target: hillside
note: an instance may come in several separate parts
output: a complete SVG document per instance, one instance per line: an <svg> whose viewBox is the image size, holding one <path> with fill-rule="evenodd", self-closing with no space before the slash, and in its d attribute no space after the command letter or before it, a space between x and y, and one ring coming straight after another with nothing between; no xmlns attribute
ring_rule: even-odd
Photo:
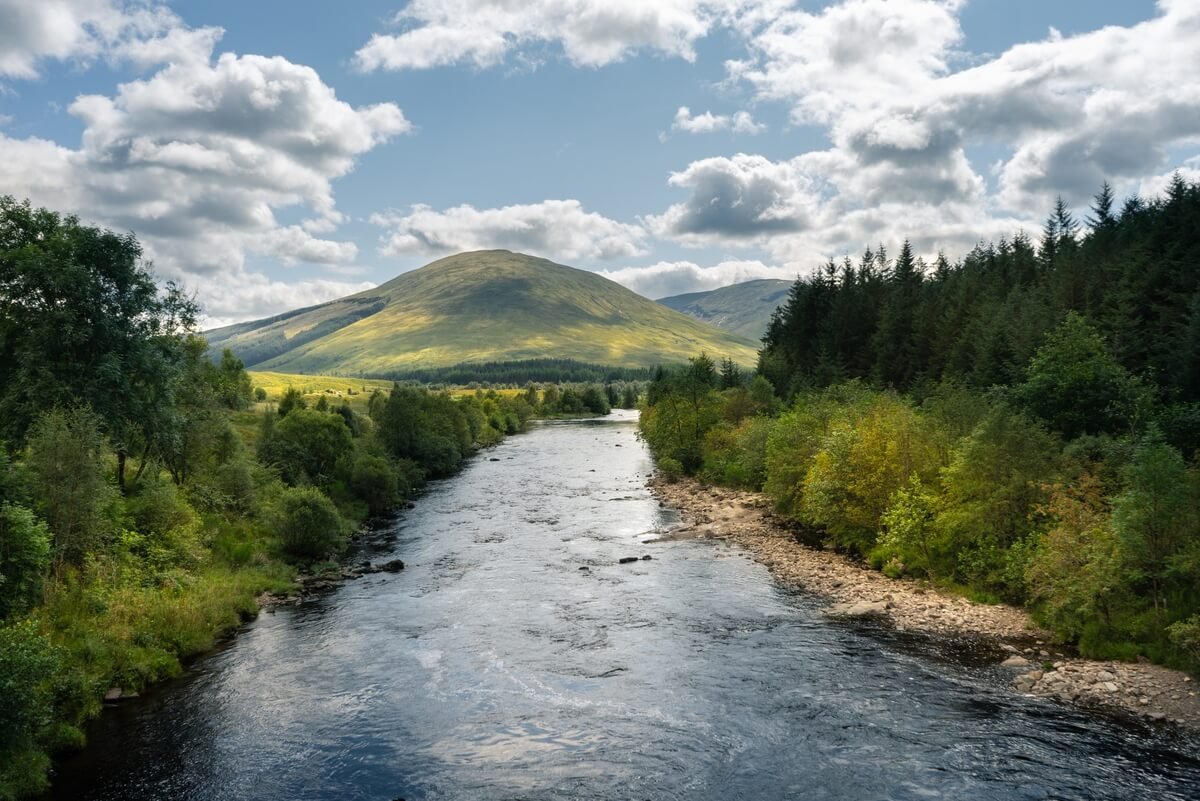
<svg viewBox="0 0 1200 801"><path fill-rule="evenodd" d="M756 341L763 337L775 308L785 302L792 282L773 279L759 279L736 284L705 292L688 293L659 299L658 303L744 338Z"/></svg>
<svg viewBox="0 0 1200 801"><path fill-rule="evenodd" d="M716 358L727 356L747 366L756 363L755 344L666 308L596 274L510 251L479 251L446 257L365 292L262 320L216 329L205 333L215 352L228 346L249 366L268 371L384 376L411 370L451 366L465 362L569 359L596 364L643 366L682 361L704 350Z"/></svg>

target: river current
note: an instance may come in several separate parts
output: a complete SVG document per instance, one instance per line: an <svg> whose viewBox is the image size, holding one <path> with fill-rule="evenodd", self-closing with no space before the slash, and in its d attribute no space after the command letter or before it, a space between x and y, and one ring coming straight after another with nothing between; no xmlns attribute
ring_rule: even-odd
<svg viewBox="0 0 1200 801"><path fill-rule="evenodd" d="M676 521L645 489L651 464L629 412L597 420L546 422L480 455L457 477L438 483L366 546L367 559L402 558L407 570L364 577L315 600L262 615L226 646L195 664L185 677L104 714L91 729L89 747L60 764L49 799L247 801L442 799L763 799L965 799L1200 799L1200 765L1195 742L1014 694L998 668L885 630L827 621L817 600L773 582L766 569L724 542L690 541L644 545L639 542ZM645 554L653 560L618 565L618 558Z"/></svg>

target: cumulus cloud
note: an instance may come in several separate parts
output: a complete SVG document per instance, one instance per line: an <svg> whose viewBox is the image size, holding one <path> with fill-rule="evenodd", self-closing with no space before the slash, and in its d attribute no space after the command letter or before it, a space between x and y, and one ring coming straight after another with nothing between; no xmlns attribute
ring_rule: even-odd
<svg viewBox="0 0 1200 801"><path fill-rule="evenodd" d="M677 111L672 124L672 129L697 134L718 132L727 130L740 134L757 134L766 130L766 126L756 122L748 111L739 111L731 115L715 115L707 111L698 115L693 115L688 107L682 105Z"/></svg>
<svg viewBox="0 0 1200 801"><path fill-rule="evenodd" d="M205 330L220 327L244 320L270 316L294 309L314 305L373 288L375 284L368 282L345 282L322 279L287 281L274 280L259 273L244 272L230 278L227 288L229 297L217 306L207 305L199 326Z"/></svg>
<svg viewBox="0 0 1200 801"><path fill-rule="evenodd" d="M439 211L422 204L414 205L408 212L390 211L373 215L370 221L386 230L379 250L383 255L392 256L411 254L436 255L466 250L509 249L554 259L583 260L626 258L644 254L646 232L640 226L619 222L593 212L586 212L578 200L547 200L539 203L484 209L463 205Z"/></svg>
<svg viewBox="0 0 1200 801"><path fill-rule="evenodd" d="M113 96L82 95L68 107L84 128L78 149L35 138L18 139L0 135L0 186L37 204L74 212L90 221L136 233L161 274L193 283L204 277L202 299L216 316L230 316L241 302L232 289L250 280L244 271L247 257L263 256L289 263L343 264L356 258L355 244L322 238L345 220L335 205L331 181L349 172L359 156L411 127L399 108L390 103L355 108L339 99L313 69L278 58L226 53L215 59L187 52L148 77L120 85ZM301 224L283 225L275 217L280 208L308 215ZM179 41L195 45L198 40L183 33Z"/></svg>
<svg viewBox="0 0 1200 801"><path fill-rule="evenodd" d="M646 297L656 299L681 294L708 290L756 279L768 278L794 280L798 273L792 268L767 265L757 260L727 260L708 267L703 267L691 261L663 261L647 266L598 271L600 275L621 284Z"/></svg>
<svg viewBox="0 0 1200 801"><path fill-rule="evenodd" d="M188 29L166 5L114 0L0 0L0 18L5 22L0 28L0 76L21 79L37 78L41 63L46 60L72 60L84 64L98 58L131 62L140 67L163 62L204 56L221 34L220 29L211 27Z"/></svg>
<svg viewBox="0 0 1200 801"><path fill-rule="evenodd" d="M375 34L355 55L356 64L364 71L418 69L454 64L470 64L482 69L502 63L509 54L531 46L551 44L560 46L566 57L574 64L593 67L619 61L635 52L646 51L690 61L695 58L694 44L718 24L735 24L757 12L761 3L750 0L565 0L533 0L517 3L506 0L411 0L392 20L402 30L398 33Z"/></svg>
<svg viewBox="0 0 1200 801"><path fill-rule="evenodd" d="M995 57L965 58L959 16L962 0L843 0L814 13L796 8L759 16L746 28L747 58L727 63L729 77L752 88L757 102L785 103L795 124L821 128L830 146L777 161L750 155L700 160L671 175L670 184L687 191L687 198L646 221L655 232L690 245L761 245L777 260L832 256L880 240L894 242L909 235L929 246L960 250L980 240L1036 228L1057 194L1075 206L1086 204L1106 178L1121 191L1146 191L1160 185L1171 170L1168 154L1200 143L1200 48L1200 4L1178 0L1160 0L1156 17L1128 27L1115 26L1067 37L1052 31L1044 41L1019 44ZM967 155L978 144L1007 151L993 169L996 185L990 186ZM678 120L699 130L716 129L716 118L681 109Z"/></svg>
<svg viewBox="0 0 1200 801"><path fill-rule="evenodd" d="M738 154L731 158L719 157L697 161L669 178L670 185L690 190L690 199L673 205L662 214L646 217L647 224L656 234L676 237L694 244L702 244L715 240L739 240L750 243L775 234L799 231L809 227L816 203L810 180L790 164L773 162L762 156Z"/></svg>

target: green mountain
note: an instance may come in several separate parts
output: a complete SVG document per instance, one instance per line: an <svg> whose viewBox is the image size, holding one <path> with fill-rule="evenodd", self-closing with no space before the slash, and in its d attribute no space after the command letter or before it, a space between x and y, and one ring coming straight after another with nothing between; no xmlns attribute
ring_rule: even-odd
<svg viewBox="0 0 1200 801"><path fill-rule="evenodd" d="M521 254L497 250L464 253L442 259L369 290L330 302L263 319L212 330L205 334L214 351L229 347L248 365L256 369L296 373L384 376L469 362L568 359L595 364L641 367L680 361L704 351L717 359L727 356L747 366L756 363L756 344L666 308L596 274Z"/></svg>
<svg viewBox="0 0 1200 801"><path fill-rule="evenodd" d="M764 335L774 310L785 301L792 284L789 280L759 279L736 284L709 291L684 294L658 299L659 303L678 311L747 339L757 341Z"/></svg>

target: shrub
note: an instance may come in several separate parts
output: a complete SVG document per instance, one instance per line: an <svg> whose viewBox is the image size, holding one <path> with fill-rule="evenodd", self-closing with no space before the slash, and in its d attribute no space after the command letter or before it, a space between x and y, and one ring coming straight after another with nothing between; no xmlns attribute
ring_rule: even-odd
<svg viewBox="0 0 1200 801"><path fill-rule="evenodd" d="M31 620L0 628L0 721L4 721L0 728L0 798L11 798L42 789L48 761L35 746L36 733L49 722L50 706L46 678L54 673L58 657L47 639Z"/></svg>
<svg viewBox="0 0 1200 801"><path fill-rule="evenodd" d="M309 487L287 489L280 498L280 536L284 550L290 555L307 559L320 559L342 550L346 543L345 532L346 526L332 501L317 489Z"/></svg>
<svg viewBox="0 0 1200 801"><path fill-rule="evenodd" d="M36 518L27 508L5 502L0 508L0 621L28 610L40 600L44 578L50 562L50 536L47 526Z"/></svg>
<svg viewBox="0 0 1200 801"><path fill-rule="evenodd" d="M398 475L385 458L368 454L360 454L356 459L351 470L350 485L355 494L366 503L370 512L375 515L384 512L398 501L402 495Z"/></svg>

